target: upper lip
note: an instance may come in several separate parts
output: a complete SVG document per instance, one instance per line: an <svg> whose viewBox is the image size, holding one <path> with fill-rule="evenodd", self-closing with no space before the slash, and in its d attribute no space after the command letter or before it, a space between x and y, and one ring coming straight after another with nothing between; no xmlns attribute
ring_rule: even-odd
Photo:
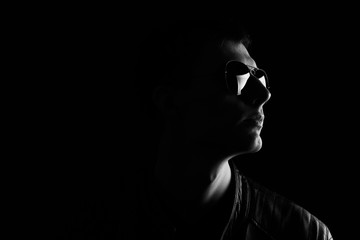
<svg viewBox="0 0 360 240"><path fill-rule="evenodd" d="M251 125L255 124L261 126L262 126L264 119L264 115L260 113L253 113L255 114L250 114L243 118L237 123L239 124L243 124L241 123L247 124L251 124Z"/></svg>
<svg viewBox="0 0 360 240"><path fill-rule="evenodd" d="M259 122L263 122L264 118L264 115L262 114L257 113L255 114L250 115L247 119L252 120Z"/></svg>
<svg viewBox="0 0 360 240"><path fill-rule="evenodd" d="M245 118L246 119L242 121L245 122L246 122L254 124L261 126L262 126L264 119L264 115L260 114L252 114Z"/></svg>

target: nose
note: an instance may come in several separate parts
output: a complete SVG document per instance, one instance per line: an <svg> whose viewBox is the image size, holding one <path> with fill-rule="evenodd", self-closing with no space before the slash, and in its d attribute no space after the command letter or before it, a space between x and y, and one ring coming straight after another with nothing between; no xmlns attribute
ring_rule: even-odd
<svg viewBox="0 0 360 240"><path fill-rule="evenodd" d="M244 88L238 98L248 105L250 105L254 107L259 107L263 105L270 99L271 95L270 91L256 78L254 76L250 76Z"/></svg>

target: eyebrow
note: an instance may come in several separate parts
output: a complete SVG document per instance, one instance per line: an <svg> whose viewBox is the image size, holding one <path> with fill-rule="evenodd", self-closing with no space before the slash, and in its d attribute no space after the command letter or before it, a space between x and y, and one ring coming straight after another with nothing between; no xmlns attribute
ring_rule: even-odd
<svg viewBox="0 0 360 240"><path fill-rule="evenodd" d="M245 64L247 66L251 68L252 69L259 69L257 66L255 67L251 65ZM256 65L256 64L255 63L255 65Z"/></svg>
<svg viewBox="0 0 360 240"><path fill-rule="evenodd" d="M240 58L242 59L238 59L228 60L231 61L237 61L242 63L246 65L247 66L258 69L258 67L255 61L256 60L254 60L249 56L250 57Z"/></svg>
<svg viewBox="0 0 360 240"><path fill-rule="evenodd" d="M258 68L258 67L254 59L253 59L249 56L246 58L245 58L245 62L242 62L246 65L254 68ZM246 60L249 60L249 62L247 61Z"/></svg>

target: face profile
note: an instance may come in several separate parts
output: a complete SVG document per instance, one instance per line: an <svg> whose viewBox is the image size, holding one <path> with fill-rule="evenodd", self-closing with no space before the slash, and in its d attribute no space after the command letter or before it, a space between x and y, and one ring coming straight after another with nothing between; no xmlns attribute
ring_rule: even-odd
<svg viewBox="0 0 360 240"><path fill-rule="evenodd" d="M240 42L227 41L219 47L217 45L207 48L205 56L199 60L199 68L195 69L196 75L192 80L191 87L181 94L182 101L187 103L177 106L182 110L177 113L182 115L177 118L186 120L177 126L182 129L181 133L186 133L186 142L191 143L196 142L197 147L201 144L224 151L222 154L230 156L243 153L257 151L261 148L262 142L260 135L264 120L264 115L263 106L270 98L270 93L267 87L268 83L267 77L263 70L257 70L258 69L254 59L252 59L245 46ZM206 55L217 55L216 53L220 53L221 58L213 59L206 57Z"/></svg>

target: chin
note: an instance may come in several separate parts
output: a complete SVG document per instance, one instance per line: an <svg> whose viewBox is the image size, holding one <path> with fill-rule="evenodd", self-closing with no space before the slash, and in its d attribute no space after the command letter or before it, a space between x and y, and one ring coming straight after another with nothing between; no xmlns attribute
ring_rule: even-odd
<svg viewBox="0 0 360 240"><path fill-rule="evenodd" d="M262 139L260 135L260 131L236 131L238 132L233 131L232 134L225 135L222 137L211 137L206 140L211 140L206 142L217 149L221 149L229 155L236 155L248 153L254 153L259 151L262 147Z"/></svg>
<svg viewBox="0 0 360 240"><path fill-rule="evenodd" d="M249 152L258 152L262 147L262 140L260 136L256 138Z"/></svg>
<svg viewBox="0 0 360 240"><path fill-rule="evenodd" d="M239 154L248 153L254 153L259 151L262 147L262 140L259 134L255 136L250 136L250 137L237 142L235 151L239 153Z"/></svg>

